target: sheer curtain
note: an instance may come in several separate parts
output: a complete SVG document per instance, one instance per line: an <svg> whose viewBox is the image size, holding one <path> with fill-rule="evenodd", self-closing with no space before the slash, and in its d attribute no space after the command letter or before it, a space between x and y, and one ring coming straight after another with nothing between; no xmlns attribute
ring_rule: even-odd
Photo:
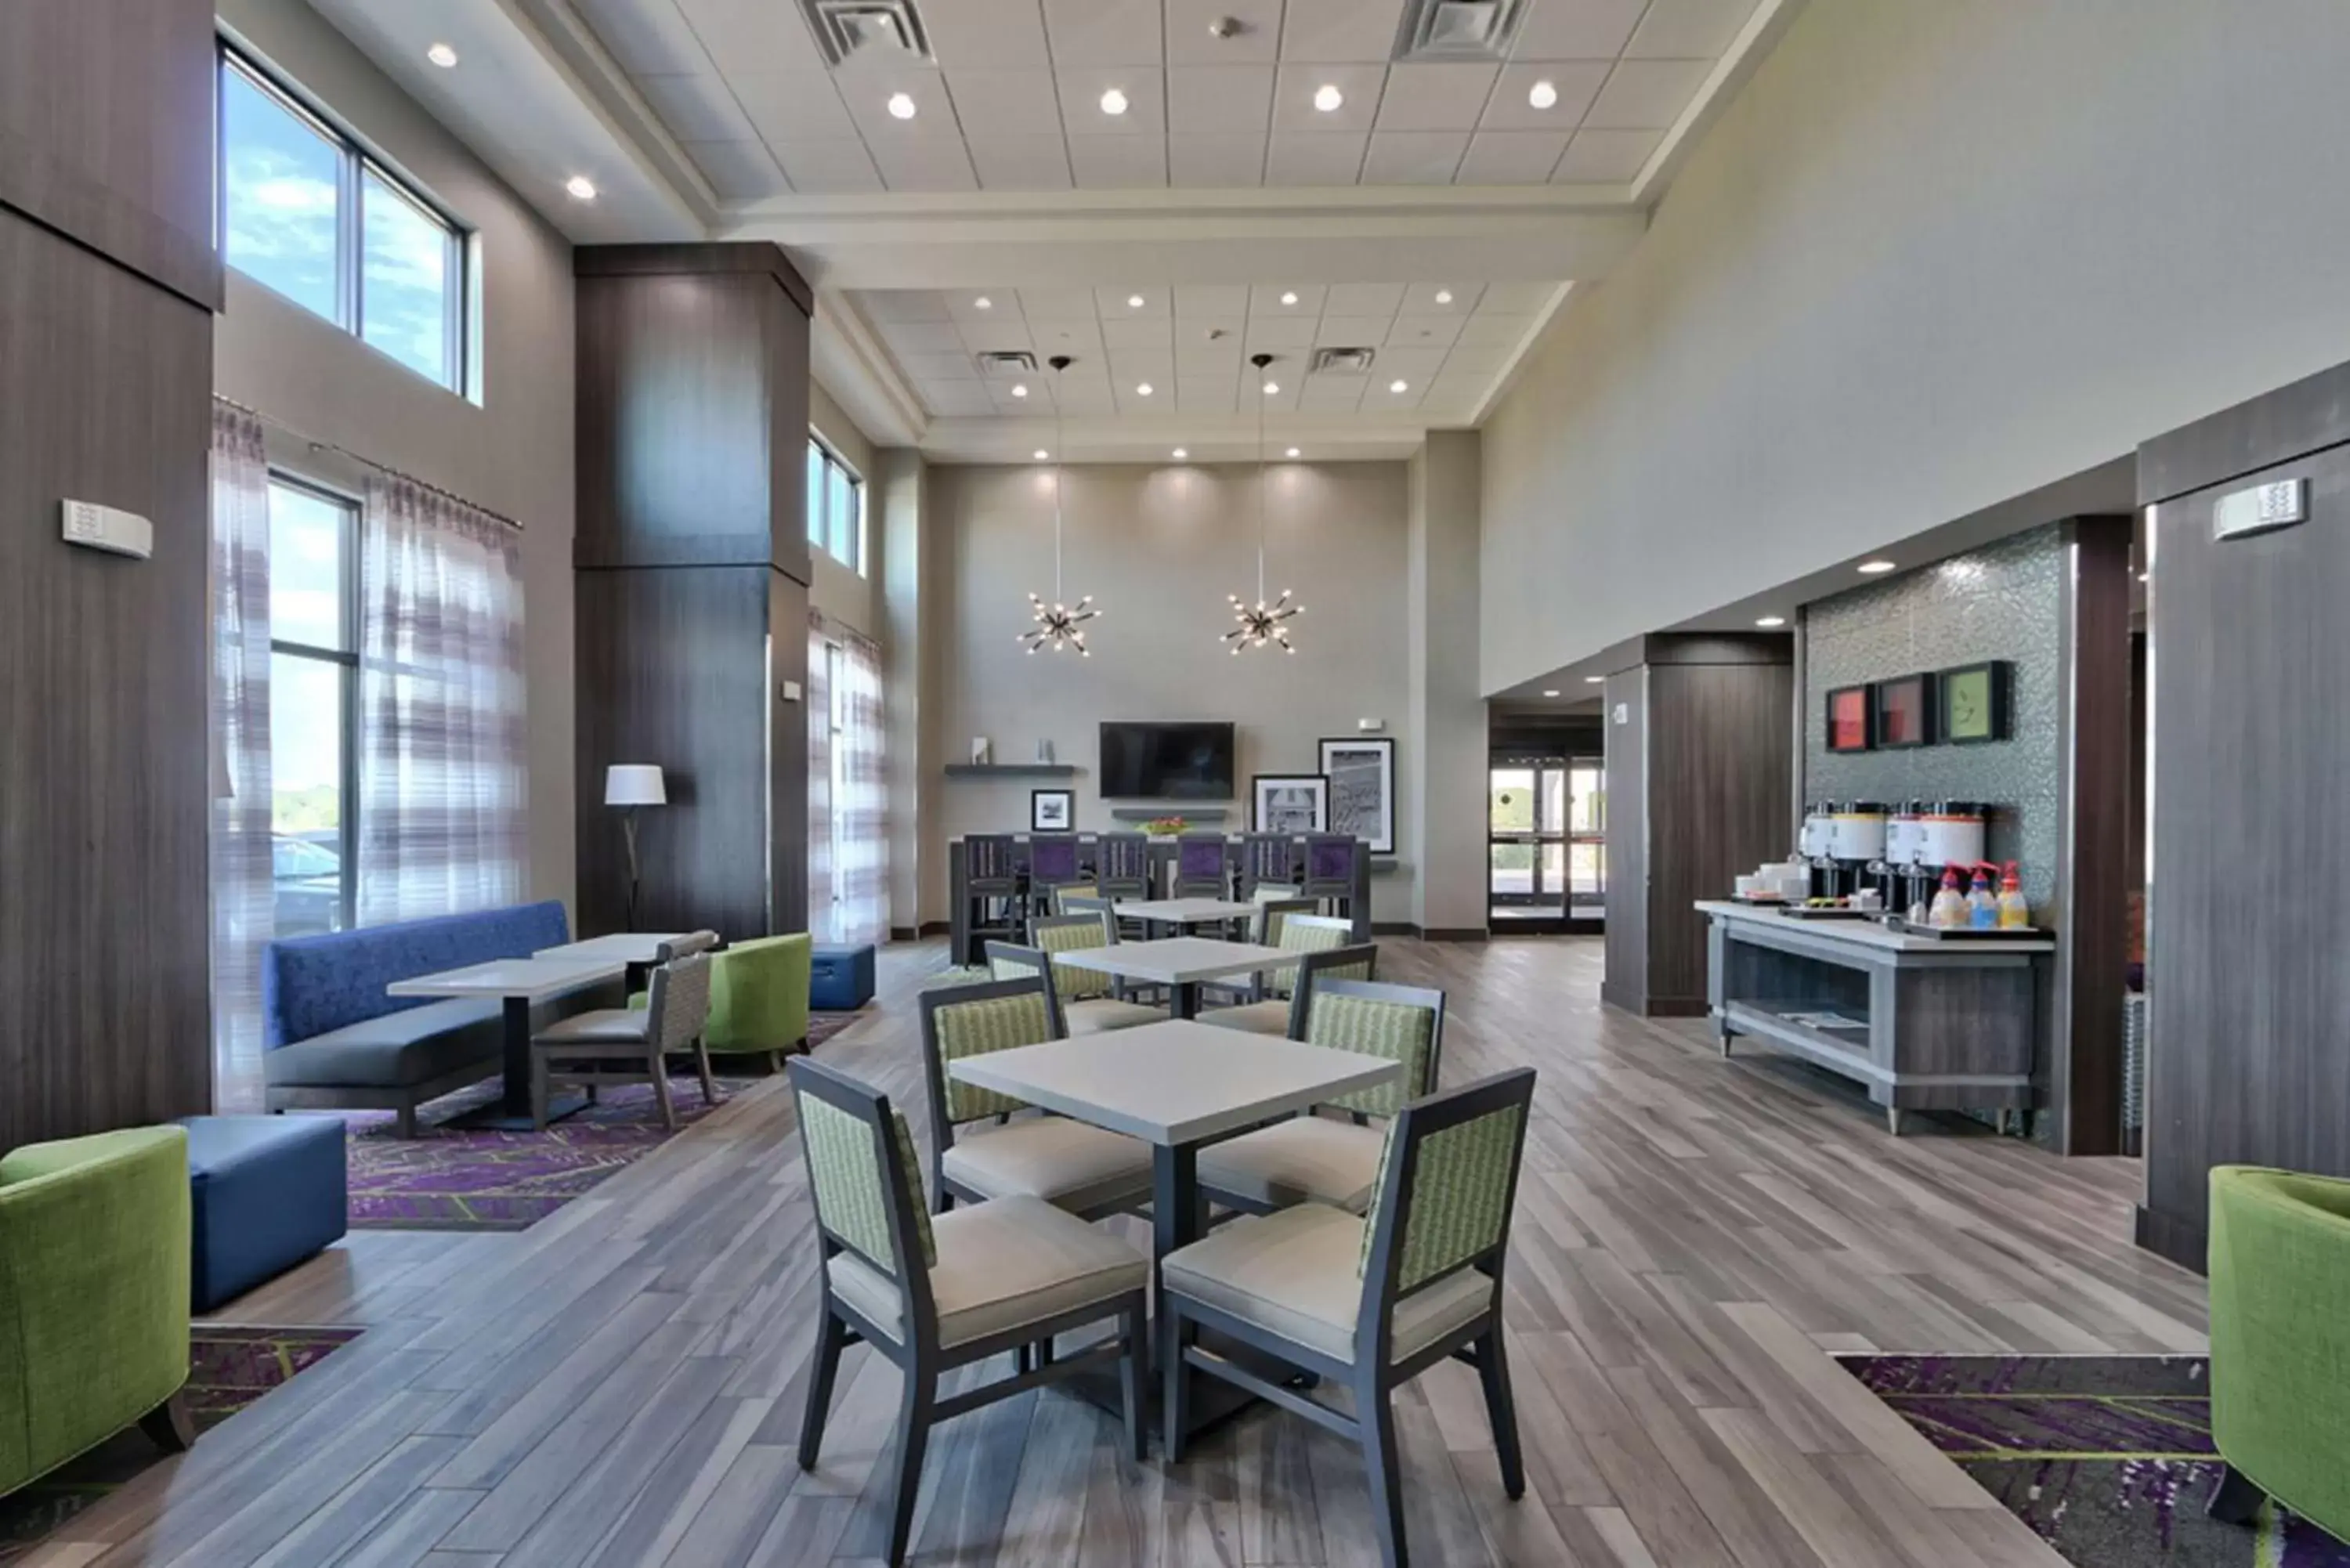
<svg viewBox="0 0 2350 1568"><path fill-rule="evenodd" d="M807 884L808 893L807 929L819 940L833 940L833 832L831 808L833 698L829 670L831 647L821 615L810 612L806 693L808 732Z"/></svg>
<svg viewBox="0 0 2350 1568"><path fill-rule="evenodd" d="M393 475L369 478L361 517L358 906L361 925L515 903L524 885L525 756L522 591L517 534L508 524L440 493Z"/></svg>
<svg viewBox="0 0 2350 1568"><path fill-rule="evenodd" d="M886 768L883 755L882 663L879 645L845 628L839 633L840 732L837 741L842 753L833 769L834 864L832 870L837 940L853 944L886 941L889 929Z"/></svg>
<svg viewBox="0 0 2350 1568"><path fill-rule="evenodd" d="M212 411L210 577L212 598L211 685L209 724L211 921L214 1109L224 1112L258 1111L262 1105L260 950L274 935L270 715L269 545L268 472L261 423L248 411L215 399Z"/></svg>

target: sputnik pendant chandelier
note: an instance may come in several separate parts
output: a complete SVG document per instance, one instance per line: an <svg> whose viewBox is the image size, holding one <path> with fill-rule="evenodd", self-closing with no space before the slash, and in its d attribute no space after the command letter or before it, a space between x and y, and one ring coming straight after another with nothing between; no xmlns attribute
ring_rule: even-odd
<svg viewBox="0 0 2350 1568"><path fill-rule="evenodd" d="M1064 601L1062 560L1063 553L1063 494L1066 474L1066 444L1061 374L1072 361L1068 356L1055 356L1048 362L1054 373L1055 427L1055 468L1053 477L1055 553L1054 593L1050 602L1033 591L1029 596L1034 626L1018 637L1030 655L1048 647L1055 653L1073 648L1082 658L1091 656L1081 626L1102 614L1088 595L1071 606Z"/></svg>
<svg viewBox="0 0 2350 1568"><path fill-rule="evenodd" d="M1246 649L1276 643L1285 653L1295 653L1284 623L1300 613L1304 607L1293 601L1291 591L1285 587L1273 602L1266 601L1266 540L1267 518L1264 433L1264 400L1271 389L1263 375L1274 357L1260 352L1250 360L1258 374L1259 391L1258 418L1259 469L1257 493L1259 532L1256 598L1246 602L1238 595L1228 596L1238 626L1222 637L1235 657Z"/></svg>

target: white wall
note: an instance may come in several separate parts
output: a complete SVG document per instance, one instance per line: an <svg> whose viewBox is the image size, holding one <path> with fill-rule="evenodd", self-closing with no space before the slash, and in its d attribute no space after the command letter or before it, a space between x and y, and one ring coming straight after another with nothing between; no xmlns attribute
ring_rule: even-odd
<svg viewBox="0 0 2350 1568"><path fill-rule="evenodd" d="M215 331L215 390L300 432L406 473L523 523L528 737L530 895L570 899L574 891L575 797L572 548L574 528L573 290L569 244L301 0L218 0L219 17L480 234L484 400L478 406L418 376L346 333L232 270ZM272 460L336 484L357 484L363 471L282 431L272 432Z"/></svg>
<svg viewBox="0 0 2350 1568"><path fill-rule="evenodd" d="M1472 431L1432 431L1411 464L1409 548L1410 724L1419 741L1403 794L1419 852L1410 919L1422 929L1456 933L1482 930L1488 926L1490 874L1489 739L1486 709L1479 692L1480 437Z"/></svg>
<svg viewBox="0 0 2350 1568"><path fill-rule="evenodd" d="M2350 357L2350 5L2324 0L1814 0L1689 160L1637 250L1602 284L1578 296L1485 427L1482 685L1488 693L1598 649L2128 452L2138 441Z"/></svg>
<svg viewBox="0 0 2350 1568"><path fill-rule="evenodd" d="M1066 503L1067 597L1093 593L1106 613L1089 628L1095 657L1024 653L1015 639L1029 623L1027 593L1053 589L1051 469L940 466L929 470L931 566L922 628L937 644L935 703L942 762L966 759L971 737L989 736L999 762L1032 760L1038 739L1053 741L1057 760L1077 765L1078 826L1088 831L1117 826L1098 794L1097 726L1104 719L1232 721L1237 727L1236 798L1225 826L1245 828L1250 774L1315 771L1320 738L1354 735L1360 717L1384 718L1399 742L1399 776L1411 766L1406 636L1408 494L1404 463L1277 464L1271 470L1269 588L1295 587L1307 609L1291 624L1298 652L1232 655L1219 639L1232 624L1227 594L1256 591L1254 466L1072 467ZM1030 789L1052 781L957 781L942 785L936 831L941 840L973 831L1026 830ZM1409 874L1374 879L1374 918L1398 922L1411 919ZM1399 815L1398 853L1408 867L1416 857L1409 818Z"/></svg>

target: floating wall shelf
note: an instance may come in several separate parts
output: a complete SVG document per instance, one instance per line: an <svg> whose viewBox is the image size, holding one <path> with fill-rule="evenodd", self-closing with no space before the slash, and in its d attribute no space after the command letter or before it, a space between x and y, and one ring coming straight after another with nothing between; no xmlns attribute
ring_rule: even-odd
<svg viewBox="0 0 2350 1568"><path fill-rule="evenodd" d="M1076 776L1079 770L1075 764L1051 763L951 763L944 770L947 778L1068 778Z"/></svg>

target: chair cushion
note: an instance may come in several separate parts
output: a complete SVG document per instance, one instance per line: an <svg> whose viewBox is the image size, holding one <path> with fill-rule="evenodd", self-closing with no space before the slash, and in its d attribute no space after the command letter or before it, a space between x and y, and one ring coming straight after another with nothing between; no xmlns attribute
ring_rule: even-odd
<svg viewBox="0 0 2350 1568"><path fill-rule="evenodd" d="M495 998L451 998L366 1019L264 1054L265 1082L272 1086L342 1087L400 1087L429 1082L501 1055L503 1042L503 1008Z"/></svg>
<svg viewBox="0 0 2350 1568"><path fill-rule="evenodd" d="M592 1010L564 1018L535 1033L534 1043L540 1045L608 1044L644 1045L647 1042L650 1011L630 1008Z"/></svg>
<svg viewBox="0 0 2350 1568"><path fill-rule="evenodd" d="M1359 1214L1367 1208L1378 1176L1386 1131L1326 1116L1302 1116L1202 1148L1197 1164L1202 1185L1278 1208L1315 1200Z"/></svg>
<svg viewBox="0 0 2350 1568"><path fill-rule="evenodd" d="M1141 1288L1148 1282L1150 1263L1141 1252L1118 1238L1035 1198L1013 1195L938 1215L932 1221L938 1257L930 1275L942 1346L956 1345L1052 1317ZM902 1338L900 1297L895 1281L846 1251L827 1262L830 1287L892 1339Z"/></svg>
<svg viewBox="0 0 2350 1568"><path fill-rule="evenodd" d="M953 1181L992 1199L1017 1195L1033 1196L1071 1211L1085 1211L1128 1198L1147 1198L1151 1189L1151 1148L1135 1138L1060 1116L1023 1117L1000 1127L966 1129L942 1157L942 1170Z"/></svg>
<svg viewBox="0 0 2350 1568"><path fill-rule="evenodd" d="M1166 1021L1170 1014L1164 1009L1105 998L1066 1003L1063 1010L1067 1033L1072 1037L1133 1027Z"/></svg>
<svg viewBox="0 0 2350 1568"><path fill-rule="evenodd" d="M1286 1036L1291 1023L1292 1004L1285 1001L1267 1001L1243 1005L1211 1009L1199 1013L1198 1022L1268 1035Z"/></svg>
<svg viewBox="0 0 2350 1568"><path fill-rule="evenodd" d="M1344 1362L1354 1361L1357 1321L1366 1283L1356 1272L1366 1223L1357 1216L1321 1204L1305 1204L1268 1216L1242 1218L1161 1260L1161 1280L1166 1289L1230 1314L1278 1336ZM1493 1303L1493 1280L1473 1270L1465 1270L1404 1299L1395 1310L1392 1358L1400 1361L1474 1320Z"/></svg>

